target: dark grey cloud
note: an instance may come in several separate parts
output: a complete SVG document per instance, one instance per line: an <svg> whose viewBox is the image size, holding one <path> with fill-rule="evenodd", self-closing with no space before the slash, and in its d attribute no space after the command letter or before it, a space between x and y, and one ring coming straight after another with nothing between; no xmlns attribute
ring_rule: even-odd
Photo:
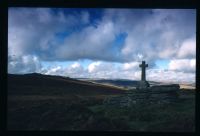
<svg viewBox="0 0 200 136"><path fill-rule="evenodd" d="M195 37L196 25L195 10L175 10L171 9L165 10L141 10L137 9L133 10L123 9L119 10L117 9L109 9L105 10L102 18L96 27L92 25L88 25L76 31L71 30L71 34L65 36L63 42L59 42L60 38L55 35L58 33L70 32L70 29L76 26L84 23L89 24L89 18L90 16L88 12L83 12L78 16L74 16L70 14L66 15L61 11L55 14L51 9L9 9L9 54L21 55L24 54L37 54L41 59L48 60L73 60L84 59L112 61L126 62L136 60L138 59L137 53L142 54L148 62L156 58L168 58L175 57L177 52L180 50L182 42L189 38ZM125 42L121 47L123 48L117 52L112 52L112 45L116 38L120 33L126 33L127 35ZM102 51L104 55L101 54Z"/></svg>
<svg viewBox="0 0 200 136"><path fill-rule="evenodd" d="M23 55L25 56L14 56L10 57L9 55L8 60L8 72L11 73L15 73L22 74L36 72L40 72L42 67L39 59L37 56L27 55Z"/></svg>

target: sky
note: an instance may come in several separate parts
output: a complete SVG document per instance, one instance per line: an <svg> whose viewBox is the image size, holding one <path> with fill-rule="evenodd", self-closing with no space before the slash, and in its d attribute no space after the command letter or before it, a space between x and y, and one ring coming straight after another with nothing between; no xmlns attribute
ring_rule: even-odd
<svg viewBox="0 0 200 136"><path fill-rule="evenodd" d="M196 9L126 9L76 8L9 8L8 19L8 73L17 74L36 73L65 76L75 78L94 78L117 79L122 79L141 80L141 70L139 65L143 59L149 65L146 71L146 78L150 81L189 83L194 83L196 72Z"/></svg>

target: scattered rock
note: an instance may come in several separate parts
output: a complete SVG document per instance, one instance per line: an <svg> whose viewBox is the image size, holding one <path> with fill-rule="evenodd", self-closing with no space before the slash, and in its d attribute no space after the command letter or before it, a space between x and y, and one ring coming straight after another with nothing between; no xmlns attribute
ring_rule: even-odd
<svg viewBox="0 0 200 136"><path fill-rule="evenodd" d="M104 100L103 104L113 106L128 107L135 104L143 103L147 103L152 104L152 103L157 104L162 104L175 102L178 98L178 92L180 88L180 86L176 84L172 84L174 85L165 85L155 86L149 87L145 89L141 89L131 90L127 91L126 94L119 95L119 96L112 97L108 97Z"/></svg>

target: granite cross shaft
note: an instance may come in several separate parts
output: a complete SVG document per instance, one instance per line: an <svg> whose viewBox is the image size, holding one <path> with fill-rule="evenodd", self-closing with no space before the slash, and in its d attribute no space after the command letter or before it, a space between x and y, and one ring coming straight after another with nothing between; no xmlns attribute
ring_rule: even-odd
<svg viewBox="0 0 200 136"><path fill-rule="evenodd" d="M145 68L148 67L148 64L145 64L145 61L143 61L141 62L143 63L138 66L142 68L141 79L142 81L146 81L146 77Z"/></svg>

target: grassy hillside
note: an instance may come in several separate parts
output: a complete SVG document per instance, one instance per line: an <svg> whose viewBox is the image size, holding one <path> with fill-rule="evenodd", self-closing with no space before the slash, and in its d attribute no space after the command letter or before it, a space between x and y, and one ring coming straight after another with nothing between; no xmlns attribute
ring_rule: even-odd
<svg viewBox="0 0 200 136"><path fill-rule="evenodd" d="M127 108L118 108L111 106L107 106L103 105L103 100L108 96L122 95L126 91L124 90L113 87L106 86L73 79L56 76L51 76L36 74L30 74L26 75L8 75L8 108L7 117L8 130L82 130L98 130L117 131L121 130L134 131L167 131L190 132L195 130L195 98L194 91L179 91L179 99L176 103L160 105L154 104L140 104Z"/></svg>
<svg viewBox="0 0 200 136"><path fill-rule="evenodd" d="M15 94L15 95L19 94L42 95L54 95L58 94L59 95L72 94L76 94L76 95L80 94L84 95L103 94L119 94L124 92L124 90L116 87L107 86L103 85L96 84L84 81L77 80L75 79L58 76L43 75L34 73L35 74L15 75L9 74L8 77L8 94L11 95Z"/></svg>

